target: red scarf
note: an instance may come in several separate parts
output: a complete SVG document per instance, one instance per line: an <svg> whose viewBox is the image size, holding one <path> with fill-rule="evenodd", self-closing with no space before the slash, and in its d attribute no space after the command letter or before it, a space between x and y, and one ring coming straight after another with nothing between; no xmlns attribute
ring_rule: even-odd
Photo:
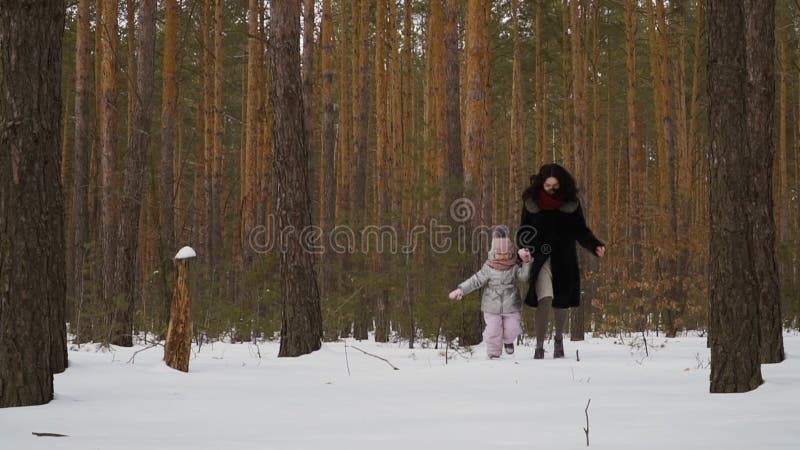
<svg viewBox="0 0 800 450"><path fill-rule="evenodd" d="M564 201L563 199L553 196L549 194L544 190L540 190L538 194L537 200L537 204L541 209L546 211L558 209L559 207L563 205Z"/></svg>

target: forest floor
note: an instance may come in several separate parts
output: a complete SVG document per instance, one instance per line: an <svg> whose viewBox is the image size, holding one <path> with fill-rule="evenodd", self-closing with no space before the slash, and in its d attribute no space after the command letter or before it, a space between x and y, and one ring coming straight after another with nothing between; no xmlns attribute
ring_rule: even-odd
<svg viewBox="0 0 800 450"><path fill-rule="evenodd" d="M407 343L344 342L326 343L320 351L299 358L277 358L278 342L205 345L193 354L188 375L168 368L162 361L163 346L102 349L90 344L69 351L70 366L66 372L55 376L55 400L44 406L0 409L0 450L40 449L311 449L315 450L358 449L586 449L587 404L590 449L800 449L800 335L788 332L785 336L786 362L761 366L765 384L749 394L709 395L709 354L703 337L647 337L647 349L641 337L589 337L584 342L566 342L566 359L552 360L552 342L548 342L545 360L533 360L531 343L517 347L516 354L488 361L483 345L457 351L428 348L407 349ZM37 436L33 433L56 433L65 437ZM389 363L361 352L356 348L387 359Z"/></svg>

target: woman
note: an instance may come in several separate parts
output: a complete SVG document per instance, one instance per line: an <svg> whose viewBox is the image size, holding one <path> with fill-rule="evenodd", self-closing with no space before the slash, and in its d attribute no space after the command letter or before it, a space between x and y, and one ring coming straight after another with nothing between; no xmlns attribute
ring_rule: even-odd
<svg viewBox="0 0 800 450"><path fill-rule="evenodd" d="M605 254L605 246L586 225L574 178L559 164L546 164L540 168L539 173L531 176L531 184L523 194L523 206L520 230L517 234L517 247L529 249L534 258L530 281L531 285L524 303L536 308L535 321L536 345L534 359L542 359L544 355L544 341L550 308L554 309L555 329L554 358L564 357L563 332L567 317L567 308L580 306L580 278L575 241L600 258Z"/></svg>

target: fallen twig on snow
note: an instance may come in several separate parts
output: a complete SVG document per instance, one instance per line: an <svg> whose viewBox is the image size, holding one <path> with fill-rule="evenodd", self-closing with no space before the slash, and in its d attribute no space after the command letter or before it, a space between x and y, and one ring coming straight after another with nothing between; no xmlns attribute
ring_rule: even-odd
<svg viewBox="0 0 800 450"><path fill-rule="evenodd" d="M148 350L157 346L163 346L163 344L157 342L155 343L142 349L138 350L132 354L130 358L127 362L128 364L133 363L134 363L134 359L136 355L140 352L147 350Z"/></svg>
<svg viewBox="0 0 800 450"><path fill-rule="evenodd" d="M399 370L400 369L395 366L394 366L391 362L384 358L370 353L363 350L355 346L351 346L352 348L357 350L365 354L376 358L381 360L385 362L391 367L395 370Z"/></svg>
<svg viewBox="0 0 800 450"><path fill-rule="evenodd" d="M32 432L32 435L34 435L38 437L68 437L68 435L55 433L50 433Z"/></svg>

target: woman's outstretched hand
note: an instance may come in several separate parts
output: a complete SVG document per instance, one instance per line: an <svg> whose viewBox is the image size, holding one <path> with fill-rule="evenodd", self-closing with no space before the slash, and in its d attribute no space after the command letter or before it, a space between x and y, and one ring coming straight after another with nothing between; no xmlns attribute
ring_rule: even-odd
<svg viewBox="0 0 800 450"><path fill-rule="evenodd" d="M598 246L595 251L597 256L602 258L604 256L606 248L604 247L606 246Z"/></svg>
<svg viewBox="0 0 800 450"><path fill-rule="evenodd" d="M524 263L527 263L533 260L529 250L524 248L519 250L518 249L518 254Z"/></svg>
<svg viewBox="0 0 800 450"><path fill-rule="evenodd" d="M464 295L463 291L459 288L457 288L449 293L449 298L452 299L456 299L460 300L463 296Z"/></svg>

